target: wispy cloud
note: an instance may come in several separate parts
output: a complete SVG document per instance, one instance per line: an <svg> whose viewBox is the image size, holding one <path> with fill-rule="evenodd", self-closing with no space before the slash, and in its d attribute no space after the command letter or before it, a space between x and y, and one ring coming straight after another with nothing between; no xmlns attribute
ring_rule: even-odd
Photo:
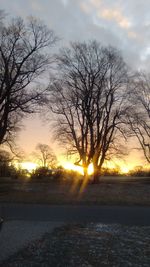
<svg viewBox="0 0 150 267"><path fill-rule="evenodd" d="M131 27L131 23L129 18L128 18L122 14L121 10L117 9L113 9L105 8L105 9L98 11L99 18L100 17L101 17L107 20L114 21L122 28L125 28L126 29Z"/></svg>
<svg viewBox="0 0 150 267"><path fill-rule="evenodd" d="M66 6L68 4L68 0L61 0L62 3Z"/></svg>
<svg viewBox="0 0 150 267"><path fill-rule="evenodd" d="M92 5L97 8L100 7L100 6L102 2L101 0L89 0L89 3Z"/></svg>
<svg viewBox="0 0 150 267"><path fill-rule="evenodd" d="M43 6L42 3L36 0L30 0L32 10L39 11L37 12L41 11L40 12L43 10Z"/></svg>

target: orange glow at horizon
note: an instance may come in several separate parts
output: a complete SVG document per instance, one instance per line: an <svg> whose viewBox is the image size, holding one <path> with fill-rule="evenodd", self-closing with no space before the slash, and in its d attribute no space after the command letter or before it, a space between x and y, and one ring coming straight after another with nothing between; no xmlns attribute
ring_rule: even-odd
<svg viewBox="0 0 150 267"><path fill-rule="evenodd" d="M88 167L88 175L92 175L94 171L93 164L91 163Z"/></svg>
<svg viewBox="0 0 150 267"><path fill-rule="evenodd" d="M68 161L68 162L63 163L63 167L68 170L71 170L76 171L83 175L84 175L84 172L83 167L79 166L76 165ZM93 164L91 163L88 167L88 175L92 175L94 170L93 168Z"/></svg>
<svg viewBox="0 0 150 267"><path fill-rule="evenodd" d="M28 162L22 162L16 163L14 164L17 169L20 169L18 168L27 170L30 172L31 172L37 168L39 166L35 163L31 162L27 161Z"/></svg>
<svg viewBox="0 0 150 267"><path fill-rule="evenodd" d="M134 166L124 163L120 162L115 163L111 161L106 162L108 163L104 163L104 168L108 168L110 170L117 170L119 168L120 173L125 174L129 173L130 171L134 169ZM65 169L70 170L76 171L83 175L84 173L84 171L82 167L81 166L77 166L72 163L73 162L66 161L65 163L64 161L62 165ZM93 164L91 163L88 167L88 175L92 175L94 171Z"/></svg>
<svg viewBox="0 0 150 267"><path fill-rule="evenodd" d="M122 166L121 165L120 170L122 174L126 174L130 172L128 171L132 170L130 169L126 166Z"/></svg>
<svg viewBox="0 0 150 267"><path fill-rule="evenodd" d="M123 174L127 174L137 166L132 164L134 163L126 163L120 160L121 161L117 160L115 161L109 161L105 162L103 166L104 168L108 168L110 171L117 170L121 173ZM84 172L83 167L75 165L73 162L69 161L63 161L65 160L61 158L59 162L59 163L64 169L69 170L75 171L82 175L84 175ZM17 169L25 169L31 172L36 169L39 165L33 161L25 161L17 163L15 162L14 164ZM92 162L88 167L88 175L92 175L94 170ZM146 164L145 167L143 166L146 170Z"/></svg>
<svg viewBox="0 0 150 267"><path fill-rule="evenodd" d="M82 167L75 165L72 163L68 161L64 162L63 161L62 166L65 168L63 169L69 170L76 171L83 175L84 174L83 169Z"/></svg>

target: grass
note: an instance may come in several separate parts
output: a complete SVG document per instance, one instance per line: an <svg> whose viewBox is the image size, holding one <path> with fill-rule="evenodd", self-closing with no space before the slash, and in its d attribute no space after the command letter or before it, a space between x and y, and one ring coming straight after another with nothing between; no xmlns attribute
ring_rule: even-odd
<svg viewBox="0 0 150 267"><path fill-rule="evenodd" d="M29 182L25 180L19 181L12 181L10 182L3 179L0 183L0 202L11 203L21 203L44 204L55 204L59 205L68 204L83 204L110 205L137 205L150 206L150 183L141 182L142 180L137 179L133 179L132 182L128 180L122 179L120 183L117 177L117 180L111 179L103 179L101 183L97 185L92 184L85 187L85 190L80 194L80 185L70 184L43 182Z"/></svg>

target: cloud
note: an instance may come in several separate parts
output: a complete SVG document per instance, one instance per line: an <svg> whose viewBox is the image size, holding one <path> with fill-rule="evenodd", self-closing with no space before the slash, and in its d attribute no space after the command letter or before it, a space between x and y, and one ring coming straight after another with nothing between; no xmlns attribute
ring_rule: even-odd
<svg viewBox="0 0 150 267"><path fill-rule="evenodd" d="M99 8L102 2L101 0L89 0L89 4L93 5L94 7Z"/></svg>
<svg viewBox="0 0 150 267"><path fill-rule="evenodd" d="M80 5L81 10L86 13L89 14L91 11L90 6L85 2L81 2Z"/></svg>
<svg viewBox="0 0 150 267"><path fill-rule="evenodd" d="M66 6L68 4L68 0L61 0L64 5Z"/></svg>
<svg viewBox="0 0 150 267"><path fill-rule="evenodd" d="M18 15L25 17L32 15L44 20L47 25L54 30L61 39L60 45L67 44L71 41L80 41L92 39L96 39L105 45L110 44L120 49L123 53L126 59L132 66L137 67L145 65L147 67L149 55L145 54L145 52L149 46L150 34L150 17L149 13L150 7L150 1L132 0L118 0L114 1L110 0L46 0L39 0L0 0L1 4L1 8L13 16Z"/></svg>
<svg viewBox="0 0 150 267"><path fill-rule="evenodd" d="M133 31L130 31L129 29L128 33L128 37L131 38L135 39L139 39L139 37L137 33Z"/></svg>
<svg viewBox="0 0 150 267"><path fill-rule="evenodd" d="M43 6L42 3L38 2L40 1L34 0L30 0L30 2L32 10L35 10L37 12L41 12L43 10Z"/></svg>
<svg viewBox="0 0 150 267"><path fill-rule="evenodd" d="M131 23L129 19L123 15L121 11L118 9L103 9L103 10L98 12L99 16L105 19L109 20L113 20L118 23L119 26L123 28L129 28L131 27Z"/></svg>

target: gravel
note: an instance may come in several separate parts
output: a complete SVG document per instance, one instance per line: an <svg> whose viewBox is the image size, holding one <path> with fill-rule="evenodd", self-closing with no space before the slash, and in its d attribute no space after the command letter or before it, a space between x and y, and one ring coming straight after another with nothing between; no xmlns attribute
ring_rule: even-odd
<svg viewBox="0 0 150 267"><path fill-rule="evenodd" d="M3 224L2 230L0 232L0 263L15 253L19 250L25 248L31 242L42 237L46 232L50 232L56 227L62 225L62 223L60 222L53 222L25 221L5 221Z"/></svg>
<svg viewBox="0 0 150 267"><path fill-rule="evenodd" d="M89 224L72 224L57 228L53 232L44 234L44 236L35 241L30 243L26 248L21 250L6 261L3 262L0 267L8 266L7 267L64 267L105 267L103 266L112 267L150 267L150 226L128 226L116 224L97 224L91 223Z"/></svg>

